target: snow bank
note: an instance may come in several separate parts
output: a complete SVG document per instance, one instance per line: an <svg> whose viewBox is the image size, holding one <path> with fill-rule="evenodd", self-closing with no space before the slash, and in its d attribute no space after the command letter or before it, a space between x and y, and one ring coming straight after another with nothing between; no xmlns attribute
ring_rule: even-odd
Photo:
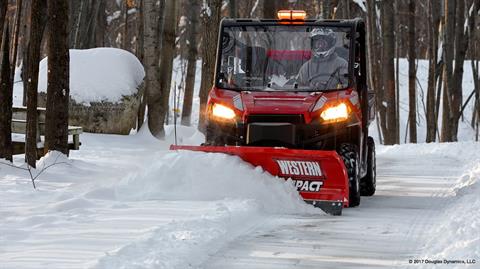
<svg viewBox="0 0 480 269"><path fill-rule="evenodd" d="M319 213L319 211L304 203L293 186L292 182L286 182L282 179L274 178L259 167L255 168L244 162L240 158L217 153L206 153L182 151L154 156L154 162L140 172L132 173L122 180L116 188L117 198L124 200L192 200L209 201L238 199L243 200L251 200L258 205L261 210L270 213Z"/></svg>
<svg viewBox="0 0 480 269"><path fill-rule="evenodd" d="M145 75L143 67L139 60L135 56L129 52L124 50L113 48L95 48L84 50L70 50L70 96L78 103L82 103L87 104L91 102L97 102L106 101L115 103L120 101L123 96L127 96L135 94ZM48 58L44 58L40 63L39 79L38 92L46 92L47 88L47 80Z"/></svg>
<svg viewBox="0 0 480 269"><path fill-rule="evenodd" d="M439 158L445 157L458 159L464 163L466 169L470 169L475 164L480 162L480 143L471 141L467 142L443 143L428 143L410 144L387 146L377 145L376 151L378 156L384 157L412 155L426 157L430 155Z"/></svg>
<svg viewBox="0 0 480 269"><path fill-rule="evenodd" d="M463 262L452 265L451 263L449 268L465 268L467 260L476 259L476 263L479 263L478 257L480 257L480 199L478 198L480 193L480 161L473 168L461 177L456 187L456 196L451 198L451 202L442 216L443 221L439 224L434 233L441 236L436 237L429 241L424 248L426 251L424 259L435 260L457 260ZM431 265L425 265L421 268L431 268Z"/></svg>
<svg viewBox="0 0 480 269"><path fill-rule="evenodd" d="M394 166L407 166L408 162L418 162L418 159L425 159L436 165L443 163L447 160L455 160L456 167L449 167L449 163L437 168L440 173L447 177L451 176L449 172L458 168L465 173L460 176L449 192L444 198L448 200L446 208L439 205L439 212L434 215L436 224L431 231L424 231L431 236L424 243L422 257L414 257L431 261L440 260L444 265L444 259L451 261L459 260L465 262L469 259L478 259L480 255L480 202L479 196L480 192L480 142L458 142L456 143L435 143L411 144L377 147L377 156L380 161L384 173ZM394 160L396 156L401 156L405 159L401 164L388 161ZM467 264L448 264L449 268L464 268ZM434 264L414 265L420 268L434 268ZM424 172L416 170L416 176L421 176ZM430 188L436 188L433 184Z"/></svg>

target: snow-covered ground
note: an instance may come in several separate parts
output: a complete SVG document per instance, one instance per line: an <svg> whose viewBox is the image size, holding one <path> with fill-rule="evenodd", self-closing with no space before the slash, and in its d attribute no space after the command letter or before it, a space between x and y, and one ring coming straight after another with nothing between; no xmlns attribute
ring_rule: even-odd
<svg viewBox="0 0 480 269"><path fill-rule="evenodd" d="M124 136L83 134L81 151L72 151L69 159L52 155L42 159L38 169L55 162L59 163L47 169L36 181L37 189L33 189L28 172L0 164L0 197L0 268L277 268L332 268L366 268L407 266L410 259L480 260L479 208L480 144L472 142L441 144L406 145L378 148L378 192L374 197L363 198L360 208L346 209L341 217L330 216L303 203L291 185L242 162L237 158L226 155L168 151L168 145L173 142L172 129L168 128L166 141L160 143L143 130L136 135ZM203 136L190 128L179 128L184 143L200 142ZM15 165L22 165L23 159L17 156ZM465 268L458 264L447 268Z"/></svg>

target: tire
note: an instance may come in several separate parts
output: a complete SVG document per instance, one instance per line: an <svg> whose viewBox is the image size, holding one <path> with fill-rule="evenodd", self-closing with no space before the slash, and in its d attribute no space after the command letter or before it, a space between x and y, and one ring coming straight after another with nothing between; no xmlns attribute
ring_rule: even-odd
<svg viewBox="0 0 480 269"><path fill-rule="evenodd" d="M357 146L352 144L342 144L337 151L340 156L344 162L347 172L349 179L349 207L357 207L360 203L360 197L361 197L360 193L359 172L359 156Z"/></svg>
<svg viewBox="0 0 480 269"><path fill-rule="evenodd" d="M215 129L210 126L207 125L206 129L205 142L203 145L208 146L219 146L222 144Z"/></svg>
<svg viewBox="0 0 480 269"><path fill-rule="evenodd" d="M368 137L367 142L367 174L361 179L360 186L360 192L362 196L373 196L376 190L376 162L375 143L372 137Z"/></svg>

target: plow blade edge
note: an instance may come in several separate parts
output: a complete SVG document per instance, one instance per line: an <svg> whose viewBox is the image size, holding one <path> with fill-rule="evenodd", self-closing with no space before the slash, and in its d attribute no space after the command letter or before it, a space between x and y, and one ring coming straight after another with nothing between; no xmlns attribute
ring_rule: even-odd
<svg viewBox="0 0 480 269"><path fill-rule="evenodd" d="M254 166L259 166L273 175L286 179L291 179L302 197L308 203L310 203L330 214L337 215L341 214L343 207L348 207L349 187L347 173L344 164L342 160L335 151L303 150L280 148L264 147L232 146L179 146L171 145L170 150L185 150L205 152L220 153L239 156L240 158Z"/></svg>

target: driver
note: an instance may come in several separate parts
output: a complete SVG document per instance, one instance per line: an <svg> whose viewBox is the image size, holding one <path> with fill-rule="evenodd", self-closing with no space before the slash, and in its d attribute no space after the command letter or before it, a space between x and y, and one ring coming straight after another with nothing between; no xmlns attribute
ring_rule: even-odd
<svg viewBox="0 0 480 269"><path fill-rule="evenodd" d="M335 51L336 35L332 29L326 28L315 28L310 32L311 42L311 47L312 55L311 59L304 63L300 69L297 80L301 86L308 86L321 89L335 89L342 85L347 84L347 78L343 75L348 73L348 64L346 60L338 56Z"/></svg>

